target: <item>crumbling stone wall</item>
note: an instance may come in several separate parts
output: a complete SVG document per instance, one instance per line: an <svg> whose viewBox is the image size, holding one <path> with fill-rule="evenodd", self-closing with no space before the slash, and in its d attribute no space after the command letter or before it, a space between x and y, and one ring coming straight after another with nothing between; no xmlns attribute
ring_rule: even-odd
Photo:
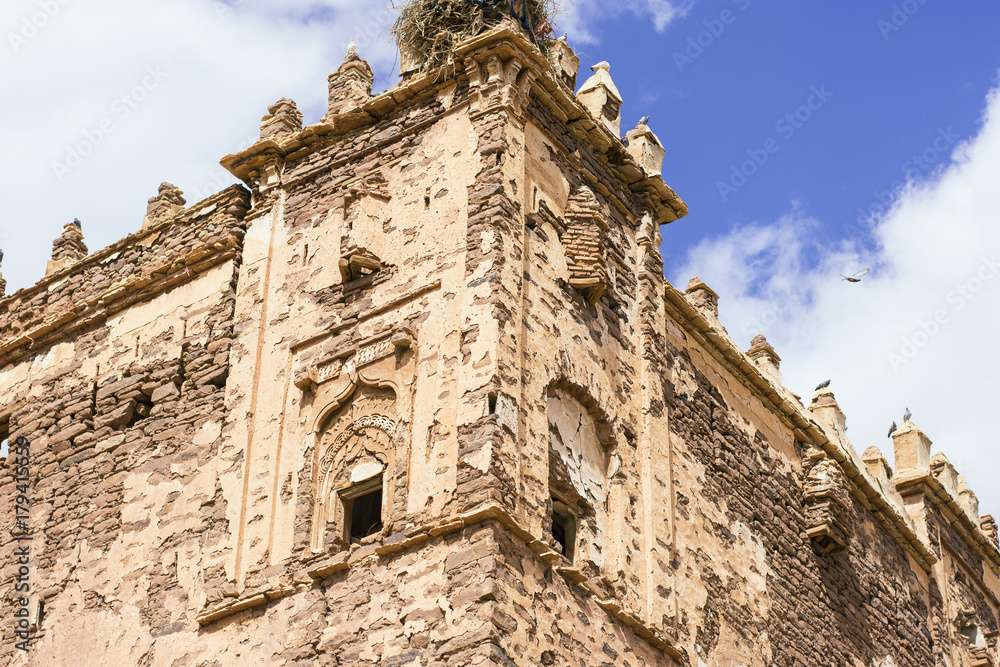
<svg viewBox="0 0 1000 667"><path fill-rule="evenodd" d="M792 666L987 665L995 658L1000 551L918 489L890 495L891 474L876 451L877 480L857 466L831 393L806 410L781 386L775 353L762 370L734 345L717 320L717 295L698 280L685 296L664 281L658 227L685 214L686 207L659 177L655 135L638 161L597 110L589 109L522 35L501 27L458 46L452 68L410 76L391 92L371 98L370 71L353 51L330 81L330 112L308 128L290 99L270 106L259 143L222 163L246 184L184 209L177 189L165 186L138 234L88 257L67 257L42 284L0 300L0 418L31 443L32 610L42 609L31 652L14 649L12 621L4 620L0 657L12 664L177 664L462 665ZM17 470L7 461L0 477L0 549L13 550ZM352 492L380 490L379 520L362 536L351 531ZM15 563L0 568L0 596L15 605ZM604 68L589 85L601 100L614 86ZM962 644L974 624L985 646Z"/></svg>
<svg viewBox="0 0 1000 667"><path fill-rule="evenodd" d="M688 607L680 625L708 665L732 660L749 665L875 665L890 656L899 664L932 664L928 612L923 586L904 550L884 532L863 506L853 500L855 538L846 552L835 555L819 553L805 533L808 509L803 488L809 465L783 456L789 444L802 453L806 447L786 432L778 434L785 441L778 444L757 431L735 395L726 396L694 362L683 341L673 340L673 370L674 378L689 377L692 391L675 394L671 406L681 459L678 492L684 499L684 521L701 530L682 531L678 545L682 592L704 602ZM748 606L750 590L761 598ZM693 592L705 587L706 597Z"/></svg>

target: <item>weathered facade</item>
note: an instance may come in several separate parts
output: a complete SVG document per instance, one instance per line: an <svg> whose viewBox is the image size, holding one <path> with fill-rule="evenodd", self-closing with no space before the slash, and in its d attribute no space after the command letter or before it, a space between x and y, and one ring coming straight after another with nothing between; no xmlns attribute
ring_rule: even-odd
<svg viewBox="0 0 1000 667"><path fill-rule="evenodd" d="M844 416L827 388L806 407L781 384L778 356L761 336L741 352L717 322L717 295L698 279L682 292L664 280L660 228L688 212L660 175L665 149L646 125L619 137L621 97L605 67L576 89L576 57L557 43L545 58L521 31L504 26L465 42L445 70L411 73L386 94L371 96L372 71L353 51L330 80L330 112L308 128L290 99L271 106L257 144L222 163L244 183L191 206L167 183L151 202L140 232L89 255L79 227L70 224L57 241L45 280L0 300L0 426L12 448L0 477L3 631L0 660L9 665L516 665L966 667L998 664L999 555L996 526L952 467L911 421L894 433L895 472L874 447L859 457L846 437ZM28 651L18 649L19 631L31 637Z"/></svg>

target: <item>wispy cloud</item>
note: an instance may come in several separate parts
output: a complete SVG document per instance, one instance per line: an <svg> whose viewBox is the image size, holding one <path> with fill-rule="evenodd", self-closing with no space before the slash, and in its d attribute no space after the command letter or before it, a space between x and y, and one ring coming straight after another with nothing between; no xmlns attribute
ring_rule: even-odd
<svg viewBox="0 0 1000 667"><path fill-rule="evenodd" d="M747 225L699 244L670 277L682 287L691 275L698 274L722 296L721 315L732 336L746 346L754 334L764 332L784 360L785 385L808 398L815 383L828 377L852 427L850 434L858 451L877 444L892 460L891 442L885 439L886 427L910 406L916 422L952 460L984 502L984 511L1000 511L1000 492L992 482L1000 463L999 438L992 425L992 403L996 397L996 342L1000 326L1000 227L995 222L1000 196L1000 89L988 97L982 127L977 136L956 146L939 171L909 174L913 179L896 192L888 210L874 221L870 236L852 236L834 245L819 235L824 226L796 205L780 221ZM850 284L841 277L869 267L873 270L861 283Z"/></svg>
<svg viewBox="0 0 1000 667"><path fill-rule="evenodd" d="M613 2L607 2L600 0L582 0L563 3L562 13L556 20L562 27L570 32L572 41L586 44L599 42L599 36L596 29L601 25L601 21L626 13L630 13L650 21L658 32L662 32L674 21L684 16L694 4L694 0L617 0Z"/></svg>
<svg viewBox="0 0 1000 667"><path fill-rule="evenodd" d="M191 202L235 181L218 165L220 158L245 146L256 134L267 105L286 95L296 100L309 122L315 122L326 109L326 76L338 67L352 38L378 74L377 90L388 86L397 51L386 35L395 15L388 0L360 3L336 0L291 0L279 3L252 0L174 0L169 3L141 3L124 0L7 0L0 7L4 54L0 59L5 103L0 111L5 147L0 163L0 181L6 210L0 220L0 243L6 252L3 270L10 292L41 279L53 240L67 221L81 218L89 247L96 250L139 229L146 201L166 179L185 190ZM42 4L59 8L44 15ZM154 81L150 72L165 73Z"/></svg>

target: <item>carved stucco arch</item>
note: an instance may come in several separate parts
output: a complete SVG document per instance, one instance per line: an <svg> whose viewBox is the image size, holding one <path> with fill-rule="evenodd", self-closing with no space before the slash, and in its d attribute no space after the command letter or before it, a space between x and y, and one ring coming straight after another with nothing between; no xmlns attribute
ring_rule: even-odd
<svg viewBox="0 0 1000 667"><path fill-rule="evenodd" d="M362 342L352 349L325 357L318 362L300 368L295 384L312 396L304 407L307 438L312 446L310 484L313 506L309 543L313 551L322 549L326 538L327 521L335 515L331 510L334 478L345 471L331 469L339 451L351 437L360 437L363 429L380 428L386 435L383 475L383 501L391 512L397 478L397 460L405 466L405 457L397 457L396 450L408 434L412 408L412 389L416 363L416 339L409 329L401 329ZM386 396L371 396L375 403L370 407L355 403L367 390L391 392L391 400ZM335 423L339 416L350 415L346 421Z"/></svg>
<svg viewBox="0 0 1000 667"><path fill-rule="evenodd" d="M341 487L382 475L383 502L392 497L394 478L393 472L397 464L396 450L398 443L398 421L379 411L363 412L334 432L328 431L326 420L316 434L313 474L313 486L315 490L311 542L314 551L322 549L326 539L328 524L335 519L338 525L342 524L342 517L336 504L335 495ZM353 439L367 438L377 446L364 445L365 452L347 468L340 469L336 466L338 459L349 454L346 450ZM354 394L342 402L340 407L350 408L349 400ZM377 438L370 437L372 432L383 434ZM397 395L393 392L392 402L397 402ZM360 470L362 474L355 479L355 472ZM336 409L328 414L332 419Z"/></svg>

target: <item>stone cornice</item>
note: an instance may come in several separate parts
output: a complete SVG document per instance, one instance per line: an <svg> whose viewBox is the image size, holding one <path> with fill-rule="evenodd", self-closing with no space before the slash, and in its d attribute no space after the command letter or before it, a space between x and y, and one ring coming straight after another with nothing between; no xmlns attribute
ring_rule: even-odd
<svg viewBox="0 0 1000 667"><path fill-rule="evenodd" d="M1000 549L986 537L961 505L931 472L923 475L906 475L900 474L893 478L897 490L904 496L915 493L922 493L941 513L945 519L966 541L973 551L986 561L995 574L1000 575Z"/></svg>
<svg viewBox="0 0 1000 667"><path fill-rule="evenodd" d="M677 645L677 641L645 623L614 600L603 597L600 584L588 580L579 569L575 568L546 541L533 535L522 527L503 507L494 503L488 503L480 507L461 514L437 519L388 536L383 541L332 555L318 554L299 564L296 574L286 573L248 588L240 595L208 605L196 618L200 625L207 626L242 611L260 607L311 587L331 575L348 570L361 563L386 557L420 546L431 540L489 521L496 521L522 541L538 556L542 563L568 581L577 592L589 598L611 616L623 623L652 646L683 664L690 664L686 650Z"/></svg>
<svg viewBox="0 0 1000 667"><path fill-rule="evenodd" d="M460 81L468 81L469 77L463 57L478 51L492 49L518 54L525 66L530 66L535 74L530 87L531 93L578 137L628 190L653 202L656 219L660 224L671 222L687 215L688 207L658 174L647 175L640 165L625 152L620 165L609 164L604 154L619 141L602 123L597 122L568 89L558 81L547 61L523 35L506 27L500 27L468 40L456 48L456 59L453 64L409 77L394 88L371 99L356 107L350 108L298 132L260 141L240 153L227 156L221 160L222 166L244 182L251 185L268 163L297 160L330 145L347 133L373 124ZM379 146L390 144L437 121L437 116L420 125L408 128L381 142ZM326 164L316 169L329 169L332 165ZM362 156L354 153L352 159Z"/></svg>
<svg viewBox="0 0 1000 667"><path fill-rule="evenodd" d="M871 512L877 521L895 541L909 553L925 572L929 573L937 558L928 542L916 531L911 522L867 475L861 469L847 450L827 437L822 427L808 416L803 408L786 397L772 384L734 343L688 301L683 293L667 282L664 288L664 301L668 315L704 346L711 355L725 367L768 407L799 440L812 444L838 463L849 481L852 495Z"/></svg>

